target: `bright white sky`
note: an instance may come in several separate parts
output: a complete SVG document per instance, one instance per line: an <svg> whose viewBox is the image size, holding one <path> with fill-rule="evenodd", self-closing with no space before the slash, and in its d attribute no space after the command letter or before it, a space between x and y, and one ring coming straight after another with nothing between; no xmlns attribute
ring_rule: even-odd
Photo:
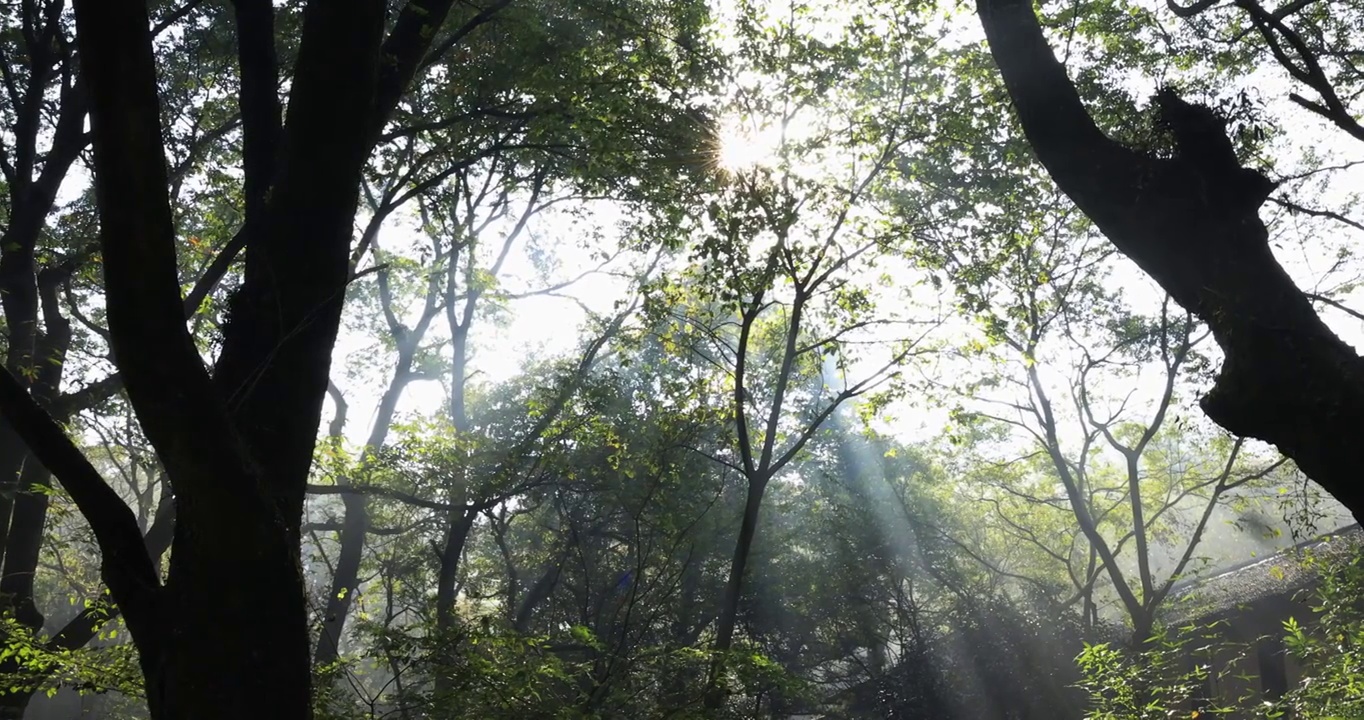
<svg viewBox="0 0 1364 720"><path fill-rule="evenodd" d="M619 277L598 272L561 291L567 297L534 297L512 302L501 322L479 321L473 336L477 380L497 384L518 376L527 359L570 353L584 340L585 307L607 314L628 289L628 283ZM507 261L501 287L514 293L559 283L599 266L578 236L587 229L551 214L533 218L527 231L532 241L552 250L558 265L547 278L539 275L524 239ZM1277 68L1267 68L1246 81L1267 101L1268 109L1295 129L1277 156L1289 159L1312 153L1335 164L1364 159L1364 146L1287 101L1289 85ZM1325 291L1356 277L1329 272L1341 247L1358 250L1360 234L1338 224L1327 238L1308 234L1314 229L1291 219L1280 225L1276 254L1302 288ZM357 446L369 434L379 394L387 383L387 372L348 380L343 369L358 359L374 360L370 339L350 333L338 341L334 376L351 406L346 435ZM765 162L781 143L781 127L769 119L733 116L723 123L719 163L735 170ZM890 409L881 429L908 441L936 436L946 420L945 412L926 409L912 397ZM1339 174L1323 192L1300 201L1321 208L1347 208L1364 190L1364 167ZM1153 311L1162 299L1158 287L1128 262L1120 261L1115 277L1133 304ZM437 382L412 383L399 411L426 414L440 411L446 392ZM814 31L834 35L848 17L850 4L816 0ZM1328 307L1322 315L1346 341L1364 348L1364 323ZM967 13L939 20L954 28L953 41L966 43L982 42L982 34L975 17ZM416 241L411 217L387 224L382 239L389 250ZM595 213L608 245L618 216L614 208L602 207ZM71 200L89 181L83 172L73 172L63 188L63 201ZM785 0L767 2L769 17L786 18L790 5ZM737 0L714 0L721 18L737 12ZM1150 78L1133 78L1133 91L1147 96L1155 86ZM1357 308L1364 308L1364 291L1357 291L1340 299ZM612 267L622 270L639 258L621 257ZM908 280L909 268L886 268L900 279ZM1154 395L1153 374L1144 381L1143 394ZM449 337L439 320L430 337ZM1051 384L1059 389L1065 373L1052 372ZM1288 175L1295 169L1291 159L1279 170ZM506 223L488 229L491 234L507 231ZM969 331L971 322L962 318L958 330ZM788 133L800 134L800 127L787 127ZM90 378L102 376L105 370L95 370ZM1144 0L1158 6L1161 0Z"/></svg>
<svg viewBox="0 0 1364 720"><path fill-rule="evenodd" d="M619 277L601 273L589 275L561 292L568 297L535 297L512 302L501 322L478 321L473 337L477 381L498 384L518 376L527 359L571 353L583 342L586 316L583 306L605 315L628 290L628 283ZM1292 159L1311 153L1337 164L1364 159L1364 143L1358 143L1287 101L1289 86L1278 71L1269 67L1247 81L1268 103L1268 109L1295 131L1282 141L1280 172L1290 174L1295 168ZM599 266L580 239L589 228L565 222L563 217L549 214L531 219L528 229L529 240L553 251L557 264L548 277L541 276L524 239L507 261L501 286L512 293L553 285ZM1290 219L1279 226L1275 253L1303 289L1326 291L1356 277L1329 272L1341 247L1358 250L1361 235L1340 225L1327 229L1328 237L1310 235L1321 228ZM362 443L370 431L379 394L387 384L389 370L347 379L344 368L376 360L371 339L352 332L339 338L333 374L351 406L346 436L355 447ZM719 163L736 170L765 162L780 144L780 128L768 119L733 117L723 124ZM936 437L947 419L945 411L928 409L913 395L890 409L880 428L907 442ZM1343 209L1364 192L1364 167L1339 174L1323 192L1297 199L1314 207ZM1158 288L1131 264L1121 260L1114 277L1134 306L1155 311L1162 297ZM439 412L447 397L440 383L412 383L405 395L399 412L427 414ZM1364 323L1329 308L1322 315L1346 341L1364 348ZM386 227L381 240L391 250L416 241L411 217ZM604 204L587 221L598 226L609 246L620 214ZM944 21L958 25L954 40L979 43L981 34L975 18L968 14ZM824 2L818 31L833 33L847 14L834 11L848 5ZM64 188L64 201L88 182L83 173L73 172ZM1153 397L1158 377L1149 373L1140 383L1139 394ZM1146 96L1155 87L1150 79L1133 79L1133 89ZM1364 290L1339 298L1353 307L1364 308ZM1064 367L1050 372L1048 384L1059 391L1066 372ZM769 3L772 15L784 16L788 5L778 0ZM884 268L898 279L909 280L910 268ZM620 257L611 267L621 271L640 258ZM440 319L429 336L433 339L449 337ZM735 0L716 0L722 12L734 12ZM970 332L971 321L961 318L956 331ZM507 223L488 228L492 235L507 231ZM385 368L392 358L382 358Z"/></svg>
<svg viewBox="0 0 1364 720"><path fill-rule="evenodd" d="M515 301L504 324L480 323L475 334L475 365L483 382L498 383L516 376L526 358L571 352L582 340L580 329L587 316L577 302L560 297L539 297ZM1357 143L1287 101L1288 84L1272 67L1247 82L1259 89L1272 113L1288 119L1297 128L1280 157L1294 157L1305 147L1332 159L1364 159L1364 144ZM556 253L559 267L550 278L540 278L527 252L516 250L508 261L503 286L512 292L548 285L576 276L598 265L575 238L560 235L564 226L551 217L531 219L529 231ZM1332 265L1337 247L1355 245L1361 239L1338 225L1339 237L1324 242L1319 238L1303 236L1292 222L1282 225L1276 250L1280 260L1304 289L1328 289L1345 278L1324 278L1325 270ZM731 117L722 124L721 165L737 169L765 162L781 143L781 129L776 123L760 118ZM612 303L627 292L627 282L606 274L590 275L563 292L596 311L609 313ZM920 438L940 431L945 415L915 406L912 397L904 407L892 409L895 425L885 428L905 439ZM344 386L352 407L347 436L358 443L366 435L382 381L375 377L372 382ZM1121 260L1114 277L1132 304L1154 312L1163 297L1157 286L1131 264ZM1340 208L1364 188L1364 171L1333 180L1327 193L1309 199L1315 207ZM418 383L410 387L402 407L408 412L432 412L442 404L445 391L436 383ZM1364 325L1343 313L1328 309L1322 315L1345 340L1364 348ZM979 42L981 33L973 15L961 15L959 41ZM829 11L816 14L824 31L833 33L846 14ZM347 337L338 344L338 360L342 363L361 346L361 338ZM403 227L388 227L384 239L387 247L402 242ZM1147 96L1154 88L1154 80L1135 78L1132 88ZM789 6L779 0L767 4L773 17L784 17ZM718 0L720 13L735 12L734 0ZM1356 306L1364 307L1364 294L1356 292L1352 298ZM1153 373L1145 382L1151 392L1157 379ZM826 3L822 10L845 6ZM894 273L907 278L908 268Z"/></svg>
<svg viewBox="0 0 1364 720"><path fill-rule="evenodd" d="M605 314L629 290L627 282L607 274L590 275L563 292L575 298L539 297L512 302L504 323L480 322L474 334L475 366L481 382L497 384L518 376L527 359L573 352L582 343L586 307ZM507 263L502 286L513 293L557 283L598 266L574 234L585 228L570 228L551 215L532 219L528 230L537 242L554 249L559 265L548 278L541 277L523 241ZM1337 161L1364 159L1364 144L1355 143L1287 101L1288 86L1280 74L1268 69L1247 82L1259 88L1271 111L1295 130L1278 157L1302 158L1304 147ZM1347 279L1328 274L1340 246L1357 247L1361 238L1342 226L1327 231L1339 234L1326 239L1306 234L1317 229L1289 221L1280 225L1275 247L1277 256L1302 288L1327 291ZM782 127L771 119L733 116L722 122L718 163L737 172L768 162L781 145ZM1219 559L1216 566L1270 552L1292 542L1290 537L1271 538L1239 532L1230 523L1236 514L1227 510L1209 526L1199 554ZM889 409L877 428L909 443L937 437L947 422L946 410L933 409L912 394ZM345 387L352 408L347 437L357 446L369 432L378 395L387 378L374 377L363 383L353 382ZM1119 257L1113 278L1133 308L1155 314L1164 296L1158 287L1132 264ZM1326 192L1301 201L1317 207L1341 209L1364 190L1364 171L1336 177ZM408 412L438 413L445 401L445 389L435 382L411 385L400 408ZM1143 410L1157 395L1164 378L1157 372L1143 372L1133 386L1132 420L1147 417ZM1364 347L1364 323L1329 309L1322 314L1338 333L1357 348ZM1070 372L1070 359L1061 351L1055 364L1043 365L1045 379L1058 406ZM962 42L981 42L981 34L974 16L964 15L954 38ZM339 364L364 347L365 338L343 337L338 347ZM1173 563L1169 547L1154 547L1156 572L1167 573ZM386 230L386 247L410 241L411 229L398 226ZM949 333L960 339L975 331L972 320L959 317ZM1348 513L1330 512L1317 529L1324 531L1349 521ZM1152 79L1133 79L1133 89L1138 97L1151 95L1155 85ZM877 268L908 284L914 277L912 268ZM1190 397L1184 397L1177 412L1201 418ZM837 12L822 14L824 30L832 32L840 18ZM1364 308L1364 292L1340 299ZM778 0L769 4L774 14L784 14L786 6ZM735 0L719 0L723 11L733 11ZM1073 443L1078 424L1064 423L1073 437L1062 439ZM1295 170L1291 159L1279 170L1286 175ZM802 128L788 125L786 133L800 135ZM489 229L490 233L506 232L507 224ZM935 370L950 374L954 368L943 364ZM1114 388L1113 393L1120 398L1126 390ZM610 217L599 224L609 226L616 218ZM1123 555L1127 562L1135 562L1130 552Z"/></svg>

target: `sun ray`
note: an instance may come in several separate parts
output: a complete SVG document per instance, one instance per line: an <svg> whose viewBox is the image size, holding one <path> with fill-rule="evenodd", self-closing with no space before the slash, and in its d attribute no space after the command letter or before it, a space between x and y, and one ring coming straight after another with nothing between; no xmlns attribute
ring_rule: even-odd
<svg viewBox="0 0 1364 720"><path fill-rule="evenodd" d="M755 168L770 166L775 163L781 144L780 132L768 124L745 121L737 117L732 117L723 121L717 134L716 143L716 164L720 169L731 172L738 172Z"/></svg>

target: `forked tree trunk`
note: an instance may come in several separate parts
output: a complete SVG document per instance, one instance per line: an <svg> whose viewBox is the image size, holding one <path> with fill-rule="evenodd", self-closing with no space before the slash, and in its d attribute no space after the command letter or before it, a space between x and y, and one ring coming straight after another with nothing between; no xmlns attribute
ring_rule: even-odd
<svg viewBox="0 0 1364 720"><path fill-rule="evenodd" d="M169 204L154 60L145 4L136 0L75 0L79 52L91 92L91 126L111 350L142 430L157 451L174 495L176 521L169 574L163 585L132 513L12 374L0 371L0 410L37 457L63 484L94 531L102 553L102 575L133 634L153 718L305 718L311 716L308 619L300 562L301 510L344 293L359 176L383 122L416 71L452 2L413 0L399 14L381 51L387 1L339 3L312 0L304 11L300 48L283 136L274 109L273 7L269 0L236 0L242 53L242 97L247 199L245 280L235 296L218 366L211 378L185 325L176 264L176 241Z"/></svg>

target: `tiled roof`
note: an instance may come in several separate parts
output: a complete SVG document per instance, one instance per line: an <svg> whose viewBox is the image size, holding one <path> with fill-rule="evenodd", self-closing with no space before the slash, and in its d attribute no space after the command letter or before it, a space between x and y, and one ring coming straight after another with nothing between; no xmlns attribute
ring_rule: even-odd
<svg viewBox="0 0 1364 720"><path fill-rule="evenodd" d="M1318 576L1322 565L1346 559L1364 547L1364 529L1355 524L1261 559L1252 561L1217 574L1178 585L1165 604L1160 620L1166 624L1177 624L1197 620L1212 620L1235 611L1238 607L1272 598L1287 597L1298 591L1311 586ZM1309 556L1320 562L1306 563L1302 561Z"/></svg>

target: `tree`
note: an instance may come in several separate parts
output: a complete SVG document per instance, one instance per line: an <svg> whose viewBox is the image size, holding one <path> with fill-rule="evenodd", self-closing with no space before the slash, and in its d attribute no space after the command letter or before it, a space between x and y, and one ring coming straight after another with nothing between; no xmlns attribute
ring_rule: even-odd
<svg viewBox="0 0 1364 720"><path fill-rule="evenodd" d="M468 411L474 326L512 300L499 285L506 260L529 245L536 226L608 206L642 217L668 205L679 184L696 178L698 168L676 162L689 155L703 126L684 110L708 84L705 44L692 40L704 18L694 1L603 2L509 7L477 35L464 41L462 51L431 62L432 73L414 88L413 100L384 135L389 142L371 163L365 188L370 218L351 259L356 266L372 259L380 312L398 358L362 456L383 446L405 387L415 379L441 380L448 390L446 421L462 443L475 437ZM363 493L341 492L345 507L331 588L315 658L320 665L334 662L356 586L368 521ZM481 510L461 507L450 519L452 531L445 541L445 618L453 604L454 580L467 537ZM413 203L429 247L380 249L380 227L406 203ZM410 325L403 322L401 279L413 274L425 295ZM442 316L449 336L442 342L427 342L428 330ZM543 290L525 289L520 297L565 291L575 280L565 280ZM675 29L680 47L659 44L663 29ZM497 501L493 498L470 498L475 505ZM532 435L521 440L527 446L539 440ZM602 251L610 259L621 253Z"/></svg>
<svg viewBox="0 0 1364 720"><path fill-rule="evenodd" d="M707 262L695 272L702 298L693 316L681 319L703 338L705 357L727 369L735 445L721 460L746 478L747 496L717 628L712 684L717 684L732 643L749 555L755 539L765 492L842 404L870 392L897 375L908 358L920 351L921 332L904 334L884 342L894 347L883 364L857 365L856 345L877 342L871 328L905 328L904 320L877 312L875 291L859 286L849 276L855 268L864 268L893 241L894 230L865 226L849 216L867 189L888 168L891 156L904 139L893 130L851 153L864 153L846 167L844 184L819 185L783 167L772 173L759 169L713 201L708 212L715 228L699 250ZM788 106L776 122L784 126L805 109ZM707 703L718 708L721 695L717 689Z"/></svg>
<svg viewBox="0 0 1364 720"><path fill-rule="evenodd" d="M1089 115L1075 87L1051 51L1032 7L1021 0L978 0L977 9L996 62L1030 144L1058 185L1119 249L1159 283L1171 297L1207 324L1226 357L1215 385L1200 402L1208 416L1232 433L1269 441L1359 517L1364 511L1364 489L1355 475L1364 453L1348 429L1364 423L1364 360L1323 323L1305 293L1294 284L1272 254L1258 210L1275 187L1263 174L1242 166L1227 135L1225 121L1212 109L1188 103L1167 87L1155 96L1161 122L1173 136L1174 150L1168 158L1108 138Z"/></svg>
<svg viewBox="0 0 1364 720"><path fill-rule="evenodd" d="M1240 440L1206 433L1178 419L1183 391L1208 363L1200 345L1208 335L1194 319L1173 309L1166 298L1150 318L1135 310L1113 289L1112 254L1054 193L1034 186L1031 198L1024 188L1022 200L984 226L1005 239L965 246L935 232L933 255L957 289L965 311L976 313L982 332L964 343L963 353L982 374L965 369L946 384L958 403L954 415L964 428L957 438L972 455L962 487L980 486L976 502L989 504L1000 523L1012 576L1045 589L1044 574L1019 573L1019 547L1037 550L1032 564L1057 565L1064 590L1052 599L1061 609L1081 604L1087 624L1098 623L1094 584L1105 575L1139 644L1151 635L1164 599L1190 567L1215 511L1233 500L1231 492L1274 472L1285 460L1259 461ZM1192 529L1166 544L1171 523L1182 520ZM1169 568L1157 569L1162 544L1175 545ZM1183 449L1191 445L1203 450L1192 457Z"/></svg>
<svg viewBox="0 0 1364 720"><path fill-rule="evenodd" d="M281 125L273 5L265 1L235 2L244 139L245 278L234 294L219 359L210 375L186 327L178 277L151 32L143 2L76 2L76 35L89 95L110 346L142 430L159 454L175 497L176 527L168 579L163 585L126 506L10 373L0 375L4 414L47 468L53 471L94 529L103 556L102 573L136 643L153 717L308 717L311 711L307 617L298 558L301 509L349 269L348 258L361 169L382 129L438 34L455 44L498 10L470 13L461 29L439 33L452 2L414 0L399 12L385 38L385 2L369 2L344 8L314 1L305 8L287 115Z"/></svg>
<svg viewBox="0 0 1364 720"><path fill-rule="evenodd" d="M1152 635L1163 599L1197 561L1229 488L1255 473L1242 442L1182 420L1186 389L1209 375L1200 309L1177 310L1122 279L1123 259L1032 159L985 47L957 31L960 17L918 4L671 0L271 1L16 0L0 9L0 299L6 372L0 379L0 715L53 709L41 693L111 692L110 708L146 703L154 718L249 716L345 718L698 717L1052 717L1072 714L1072 658L1103 612ZM1169 71L1188 93L1225 96L1258 62L1296 78L1308 109L1341 128L1361 79L1335 50L1360 13L1325 14L1321 4L1195 6L1167 45L1116 31L1147 28L1158 13L1117 0L1054 10L1074 29L1077 113L1122 139L1112 157L1179 169L1207 166L1220 145L1180 139L1180 102L1155 129L1117 82ZM1279 191L1269 233L1350 220L1351 209ZM1305 180L1331 173L1319 158L1293 158L1235 125L1233 151ZM1343 311L1358 265L1344 254L1310 300ZM1167 188L1149 183L1138 202L1150 217L1116 219L1197 235L1157 207ZM1189 208L1236 205L1206 168L1187 185ZM1246 339L1223 317L1211 332L1225 346ZM576 302L586 322L539 310ZM1212 229L1244 231L1250 209ZM1204 64L1192 54L1228 39ZM1174 280L1204 283L1177 265Z"/></svg>

